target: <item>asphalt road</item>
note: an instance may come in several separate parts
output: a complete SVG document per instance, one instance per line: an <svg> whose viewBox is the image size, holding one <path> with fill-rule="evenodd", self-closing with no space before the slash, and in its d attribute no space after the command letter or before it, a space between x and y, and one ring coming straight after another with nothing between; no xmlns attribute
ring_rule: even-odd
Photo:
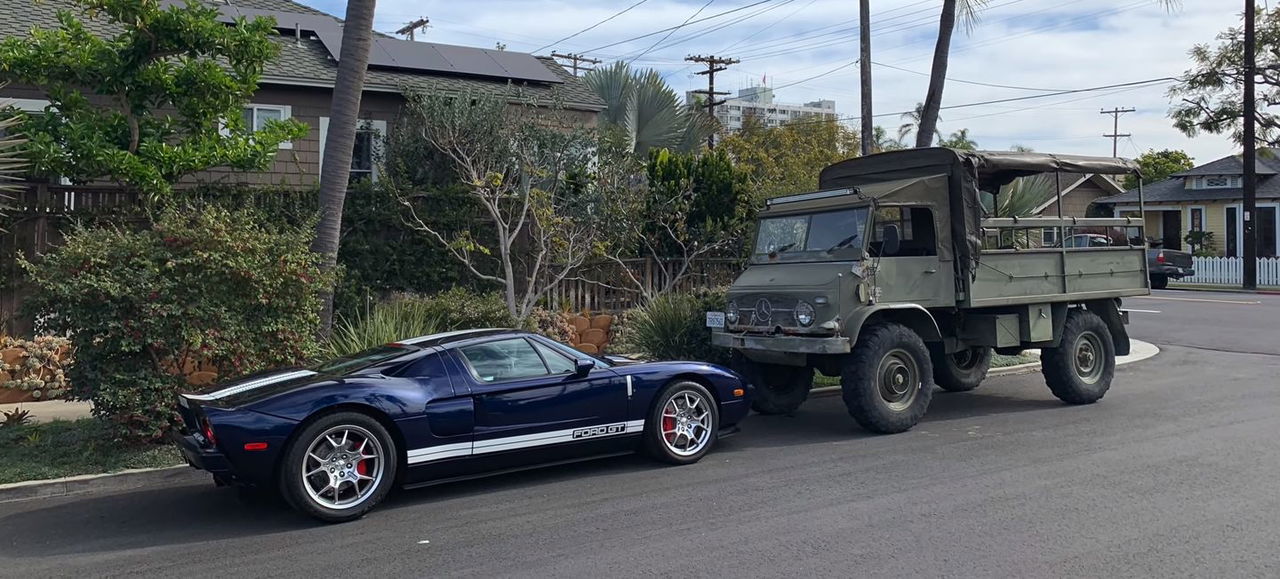
<svg viewBox="0 0 1280 579"><path fill-rule="evenodd" d="M401 493L360 522L321 527L277 507L244 505L231 492L200 483L109 495L86 496L0 505L0 576L300 576L413 577L426 576L859 576L1280 577L1280 387L1280 357L1276 356L1280 297L1162 292L1153 299L1131 300L1134 336L1163 345L1161 356L1120 369L1113 389L1100 404L1066 407L1051 397L1038 374L995 378L971 394L937 394L927 420L905 435L870 436L856 428L836 398L813 399L793 417L754 417L699 465L673 468L625 457ZM1221 352L1238 346L1254 353Z"/></svg>

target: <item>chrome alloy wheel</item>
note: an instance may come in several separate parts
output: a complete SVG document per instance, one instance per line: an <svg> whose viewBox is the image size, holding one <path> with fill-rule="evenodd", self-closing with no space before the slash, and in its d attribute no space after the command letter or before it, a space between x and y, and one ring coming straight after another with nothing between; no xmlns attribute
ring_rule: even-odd
<svg viewBox="0 0 1280 579"><path fill-rule="evenodd" d="M671 452L679 456L691 456L702 450L711 440L712 417L711 402L695 392L686 390L678 393L667 401L663 409L661 422L663 442Z"/></svg>
<svg viewBox="0 0 1280 579"><path fill-rule="evenodd" d="M915 359L911 354L901 349L894 349L886 354L881 360L876 377L880 396L890 410L897 412L903 411L909 408L916 398L921 386L921 374Z"/></svg>
<svg viewBox="0 0 1280 579"><path fill-rule="evenodd" d="M1096 384L1104 372L1104 365L1103 356L1105 351L1100 337L1092 331L1084 331L1078 336L1074 345L1073 358L1076 374L1086 384Z"/></svg>
<svg viewBox="0 0 1280 579"><path fill-rule="evenodd" d="M350 509L364 503L381 484L386 468L387 455L377 437L364 428L353 425L338 425L325 431L312 442L303 459L302 482L310 498L317 504L326 508L338 510Z"/></svg>

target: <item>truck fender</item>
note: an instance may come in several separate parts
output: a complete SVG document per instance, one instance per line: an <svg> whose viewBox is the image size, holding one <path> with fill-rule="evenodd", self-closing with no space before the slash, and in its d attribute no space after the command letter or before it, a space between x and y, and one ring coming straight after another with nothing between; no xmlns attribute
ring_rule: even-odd
<svg viewBox="0 0 1280 579"><path fill-rule="evenodd" d="M1118 299L1103 299L1101 300L1093 300L1084 302L1085 308L1100 317L1107 325L1113 340L1115 352L1118 357L1130 354L1130 342L1121 312Z"/></svg>
<svg viewBox="0 0 1280 579"><path fill-rule="evenodd" d="M936 320L928 310L918 304L879 304L858 309L845 324L846 331L851 343L856 343L862 328L869 324L880 322L893 322L906 326L914 331L926 342L942 340L942 335Z"/></svg>

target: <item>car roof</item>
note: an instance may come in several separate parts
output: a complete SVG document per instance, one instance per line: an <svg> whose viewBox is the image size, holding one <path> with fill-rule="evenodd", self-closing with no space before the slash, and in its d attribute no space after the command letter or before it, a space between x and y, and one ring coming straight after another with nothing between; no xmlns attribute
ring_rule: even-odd
<svg viewBox="0 0 1280 579"><path fill-rule="evenodd" d="M444 347L457 342L473 339L505 334L518 335L524 335L528 332L507 328L486 328L484 329L473 329L453 331L427 335L398 341L397 343L403 345L409 345L423 348Z"/></svg>

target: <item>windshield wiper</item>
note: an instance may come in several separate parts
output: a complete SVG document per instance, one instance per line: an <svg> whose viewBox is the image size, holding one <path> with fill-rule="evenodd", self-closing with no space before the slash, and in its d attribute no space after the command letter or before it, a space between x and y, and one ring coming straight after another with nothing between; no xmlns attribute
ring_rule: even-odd
<svg viewBox="0 0 1280 579"><path fill-rule="evenodd" d="M792 242L770 251L768 255L771 257L776 257L777 255L790 249L797 245L797 242Z"/></svg>
<svg viewBox="0 0 1280 579"><path fill-rule="evenodd" d="M859 237L860 234L854 233L825 250L824 253L829 254L850 244Z"/></svg>

